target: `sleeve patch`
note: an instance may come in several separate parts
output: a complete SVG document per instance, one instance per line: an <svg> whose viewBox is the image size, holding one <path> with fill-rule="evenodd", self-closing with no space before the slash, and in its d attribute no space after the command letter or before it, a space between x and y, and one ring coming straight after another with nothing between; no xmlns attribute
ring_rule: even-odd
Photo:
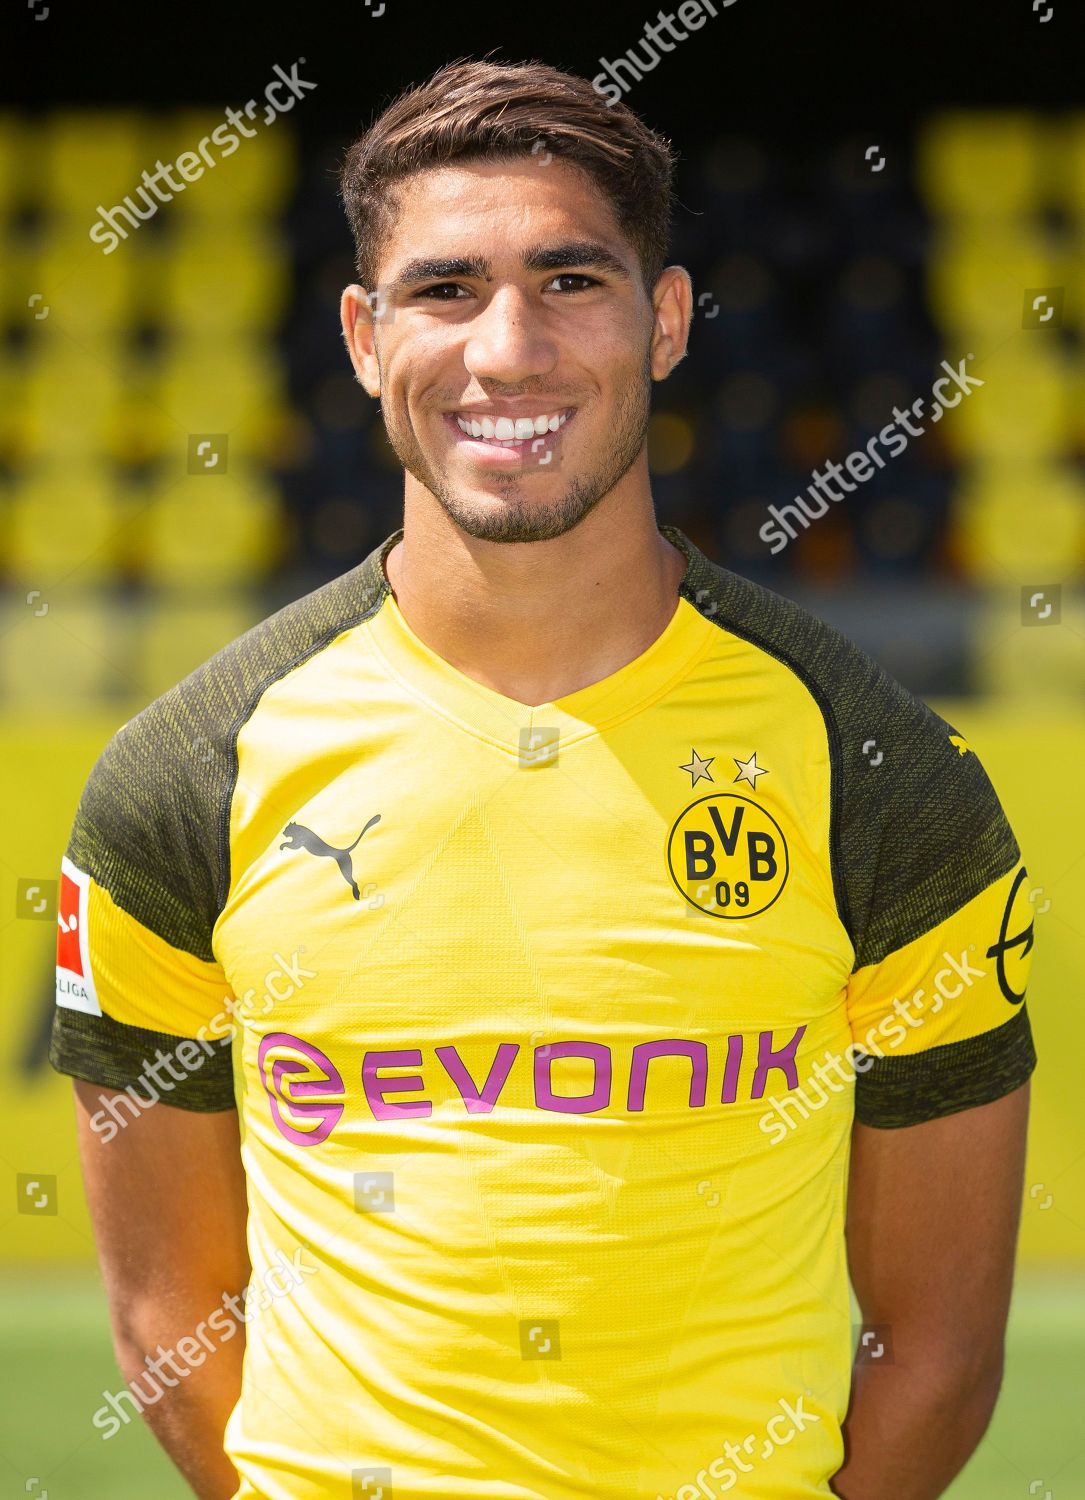
<svg viewBox="0 0 1085 1500"><path fill-rule="evenodd" d="M62 860L58 904L58 922L56 964L56 1002L58 1006L93 1015L101 1015L90 961L87 941L90 876L65 856Z"/></svg>
<svg viewBox="0 0 1085 1500"><path fill-rule="evenodd" d="M1033 953L1034 938L1030 883L1025 866L1019 865L918 938L891 953L880 962L854 971L847 989L848 1016L854 1042L875 1055L913 1056L946 1044L963 1041L1003 1027L1024 1002Z"/></svg>

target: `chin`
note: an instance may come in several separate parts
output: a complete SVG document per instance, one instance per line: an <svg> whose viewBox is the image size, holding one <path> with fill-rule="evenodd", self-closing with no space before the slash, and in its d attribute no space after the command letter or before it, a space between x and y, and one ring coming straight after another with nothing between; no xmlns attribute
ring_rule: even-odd
<svg viewBox="0 0 1085 1500"><path fill-rule="evenodd" d="M464 533L476 539L512 543L540 542L553 539L570 531L582 521L596 502L575 491L548 500L525 498L522 494L467 497L461 494L438 496L448 515Z"/></svg>

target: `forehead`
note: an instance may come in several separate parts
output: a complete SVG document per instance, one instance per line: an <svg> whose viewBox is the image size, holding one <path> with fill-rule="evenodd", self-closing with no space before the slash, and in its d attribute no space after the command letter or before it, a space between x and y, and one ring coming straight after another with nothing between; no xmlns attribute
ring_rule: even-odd
<svg viewBox="0 0 1085 1500"><path fill-rule="evenodd" d="M539 157L525 156L505 161L482 160L426 169L399 180L392 188L398 208L383 248L382 275L393 275L403 260L420 255L482 254L495 262L543 239L589 240L605 244L631 271L636 265L635 251L621 231L609 201L592 178L574 164L542 153Z"/></svg>

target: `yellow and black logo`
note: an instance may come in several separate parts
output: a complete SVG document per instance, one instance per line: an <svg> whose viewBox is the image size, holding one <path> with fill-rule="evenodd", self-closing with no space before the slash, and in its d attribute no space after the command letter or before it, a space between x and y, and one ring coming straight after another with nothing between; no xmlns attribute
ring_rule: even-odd
<svg viewBox="0 0 1085 1500"><path fill-rule="evenodd" d="M697 800L684 810L673 825L668 838L667 859L671 879L684 898L705 913L724 919L741 920L762 913L776 901L786 882L789 870L788 850L780 825L759 805L735 794L716 793Z"/></svg>

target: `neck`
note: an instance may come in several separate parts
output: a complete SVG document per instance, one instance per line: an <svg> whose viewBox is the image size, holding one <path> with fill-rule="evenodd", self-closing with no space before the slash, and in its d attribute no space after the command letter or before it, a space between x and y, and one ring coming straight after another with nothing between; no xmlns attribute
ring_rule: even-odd
<svg viewBox="0 0 1085 1500"><path fill-rule="evenodd" d="M678 589L687 563L682 553L660 534L650 502L607 508L612 496L600 502L578 526L559 537L532 543L485 542L464 534L435 500L406 506L402 539L385 558L385 570L395 599L411 631L453 667L507 697L532 706L556 700L611 675L646 650L666 628L678 605Z"/></svg>

